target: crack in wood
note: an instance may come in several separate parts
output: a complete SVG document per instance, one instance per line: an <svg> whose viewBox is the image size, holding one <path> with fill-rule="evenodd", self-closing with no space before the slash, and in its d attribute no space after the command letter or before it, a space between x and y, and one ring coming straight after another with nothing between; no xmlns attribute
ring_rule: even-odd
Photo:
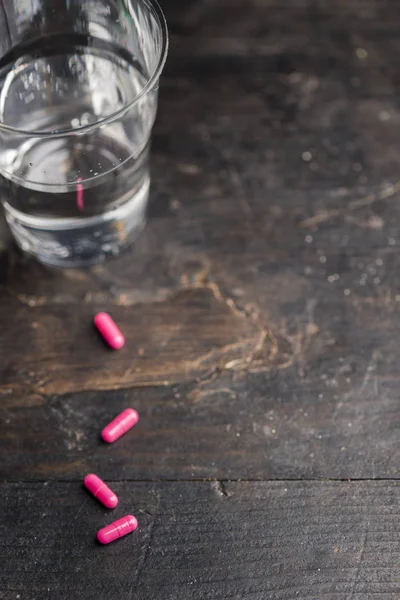
<svg viewBox="0 0 400 600"><path fill-rule="evenodd" d="M157 477L151 478L129 478L115 479L107 478L107 484L130 483L145 484L149 483L168 484L172 483L191 484L221 484L225 485L229 484L276 483L300 483L305 482L322 483L344 483L348 484L364 482L369 483L384 482L391 482L396 483L400 481L400 477L396 478L390 477L354 477L350 478L336 477L324 477L294 477L293 478L283 477L249 478L234 478L218 479L210 477L198 478L162 478ZM16 480L9 478L0 481L0 485L9 485L13 484L17 486L21 484L28 485L40 485L57 484L74 485L82 482L81 478L60 479L47 477L46 479L36 478L32 479L20 478ZM141 510L146 514L152 517L153 515L147 511Z"/></svg>

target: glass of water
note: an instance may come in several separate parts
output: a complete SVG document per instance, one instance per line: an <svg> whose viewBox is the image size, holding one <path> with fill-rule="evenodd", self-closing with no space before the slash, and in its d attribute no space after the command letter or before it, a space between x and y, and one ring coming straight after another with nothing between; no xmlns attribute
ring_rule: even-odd
<svg viewBox="0 0 400 600"><path fill-rule="evenodd" d="M156 0L5 0L0 3L0 196L8 223L18 246L44 263L68 267L100 262L115 255L137 235L144 226L149 189L149 142L157 108L158 81L166 58L168 42L165 20Z"/></svg>

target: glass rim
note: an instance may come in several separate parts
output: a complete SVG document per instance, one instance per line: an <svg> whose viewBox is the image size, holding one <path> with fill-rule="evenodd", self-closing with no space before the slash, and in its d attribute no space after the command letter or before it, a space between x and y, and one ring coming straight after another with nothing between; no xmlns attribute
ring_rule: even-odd
<svg viewBox="0 0 400 600"><path fill-rule="evenodd" d="M4 124L0 120L0 131L17 134L23 136L34 138L57 138L76 134L80 134L97 129L98 127L111 122L129 110L147 94L153 89L161 74L166 61L169 43L167 24L164 14L157 0L142 0L140 1L150 9L156 16L160 26L161 31L162 43L160 57L156 67L137 96L132 100L111 114L101 118L94 123L79 126L79 127L51 131L42 130L36 131L21 129ZM127 0L128 4L132 6L132 0Z"/></svg>

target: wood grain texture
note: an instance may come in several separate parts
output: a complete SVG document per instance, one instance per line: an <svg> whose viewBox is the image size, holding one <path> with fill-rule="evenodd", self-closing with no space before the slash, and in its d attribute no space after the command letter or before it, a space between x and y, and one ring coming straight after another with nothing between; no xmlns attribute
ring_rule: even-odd
<svg viewBox="0 0 400 600"><path fill-rule="evenodd" d="M161 84L160 108L153 139L150 222L135 246L115 261L86 270L56 271L39 266L16 251L1 230L0 265L0 364L1 522L0 600L74 599L275 600L393 600L399 597L398 557L399 453L400 226L398 29L400 6L395 0L163 0L172 35L170 55ZM82 491L79 481L90 470L110 479L121 498L121 510L137 512L142 527L137 534L106 549L94 546L94 532L111 518ZM109 310L128 337L127 348L114 354L102 345L91 325L94 312ZM134 430L110 448L99 442L99 431L120 409L137 407L142 419Z"/></svg>
<svg viewBox="0 0 400 600"><path fill-rule="evenodd" d="M168 483L158 484L112 483L122 501L117 510L107 512L91 498L78 482L67 484L9 484L1 486L0 524L7 532L0 537L6 551L1 567L0 600L13 600L17 597L44 600L56 597L62 600L78 597L82 600L106 600L111 597L164 600L191 598L195 600L266 599L279 600L331 598L337 600L396 600L400 593L400 584L398 575L400 550L399 527L400 485L396 482L356 482ZM126 512L137 514L140 527L135 533L103 548L95 542L96 530Z"/></svg>
<svg viewBox="0 0 400 600"><path fill-rule="evenodd" d="M88 392L44 399L28 407L15 405L1 411L0 443L1 450L0 479L6 481L80 478L88 472L101 471L105 477L135 480L258 479L339 478L399 478L399 403L392 384L380 382L375 363L364 365L365 373L351 374L347 368L334 380L320 368L308 378L299 379L296 367L277 372L249 374L245 372L216 374L208 380L185 385L150 387L110 392ZM139 424L111 447L100 440L101 429L126 406L137 409L141 417ZM348 390L342 396L338 391L341 385ZM345 383L350 374L353 383Z"/></svg>
<svg viewBox="0 0 400 600"><path fill-rule="evenodd" d="M94 308L88 305L54 305L42 307L16 306L14 327L7 326L12 303L7 298L0 309L4 325L4 334L1 341L1 350L6 359L1 366L2 382L0 393L5 397L4 406L9 402L24 406L36 400L38 394L47 396L71 391L122 388L138 385L162 384L193 379L207 373L218 365L224 366L234 360L251 362L254 354L263 349L265 337L252 321L229 307L210 287L175 294L169 301L152 305L145 304L135 308L102 305L115 319L127 339L126 347L118 352L112 352L105 346L93 325Z"/></svg>

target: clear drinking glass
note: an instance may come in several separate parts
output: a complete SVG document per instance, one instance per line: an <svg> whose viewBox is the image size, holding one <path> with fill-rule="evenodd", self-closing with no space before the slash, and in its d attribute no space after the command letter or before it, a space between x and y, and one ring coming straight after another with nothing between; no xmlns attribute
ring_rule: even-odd
<svg viewBox="0 0 400 600"><path fill-rule="evenodd" d="M116 255L143 228L149 189L149 142L157 108L158 81L166 58L168 42L166 24L161 9L154 0L3 0L0 4L0 191L7 221L19 246L42 262L58 266L75 266L99 262Z"/></svg>

